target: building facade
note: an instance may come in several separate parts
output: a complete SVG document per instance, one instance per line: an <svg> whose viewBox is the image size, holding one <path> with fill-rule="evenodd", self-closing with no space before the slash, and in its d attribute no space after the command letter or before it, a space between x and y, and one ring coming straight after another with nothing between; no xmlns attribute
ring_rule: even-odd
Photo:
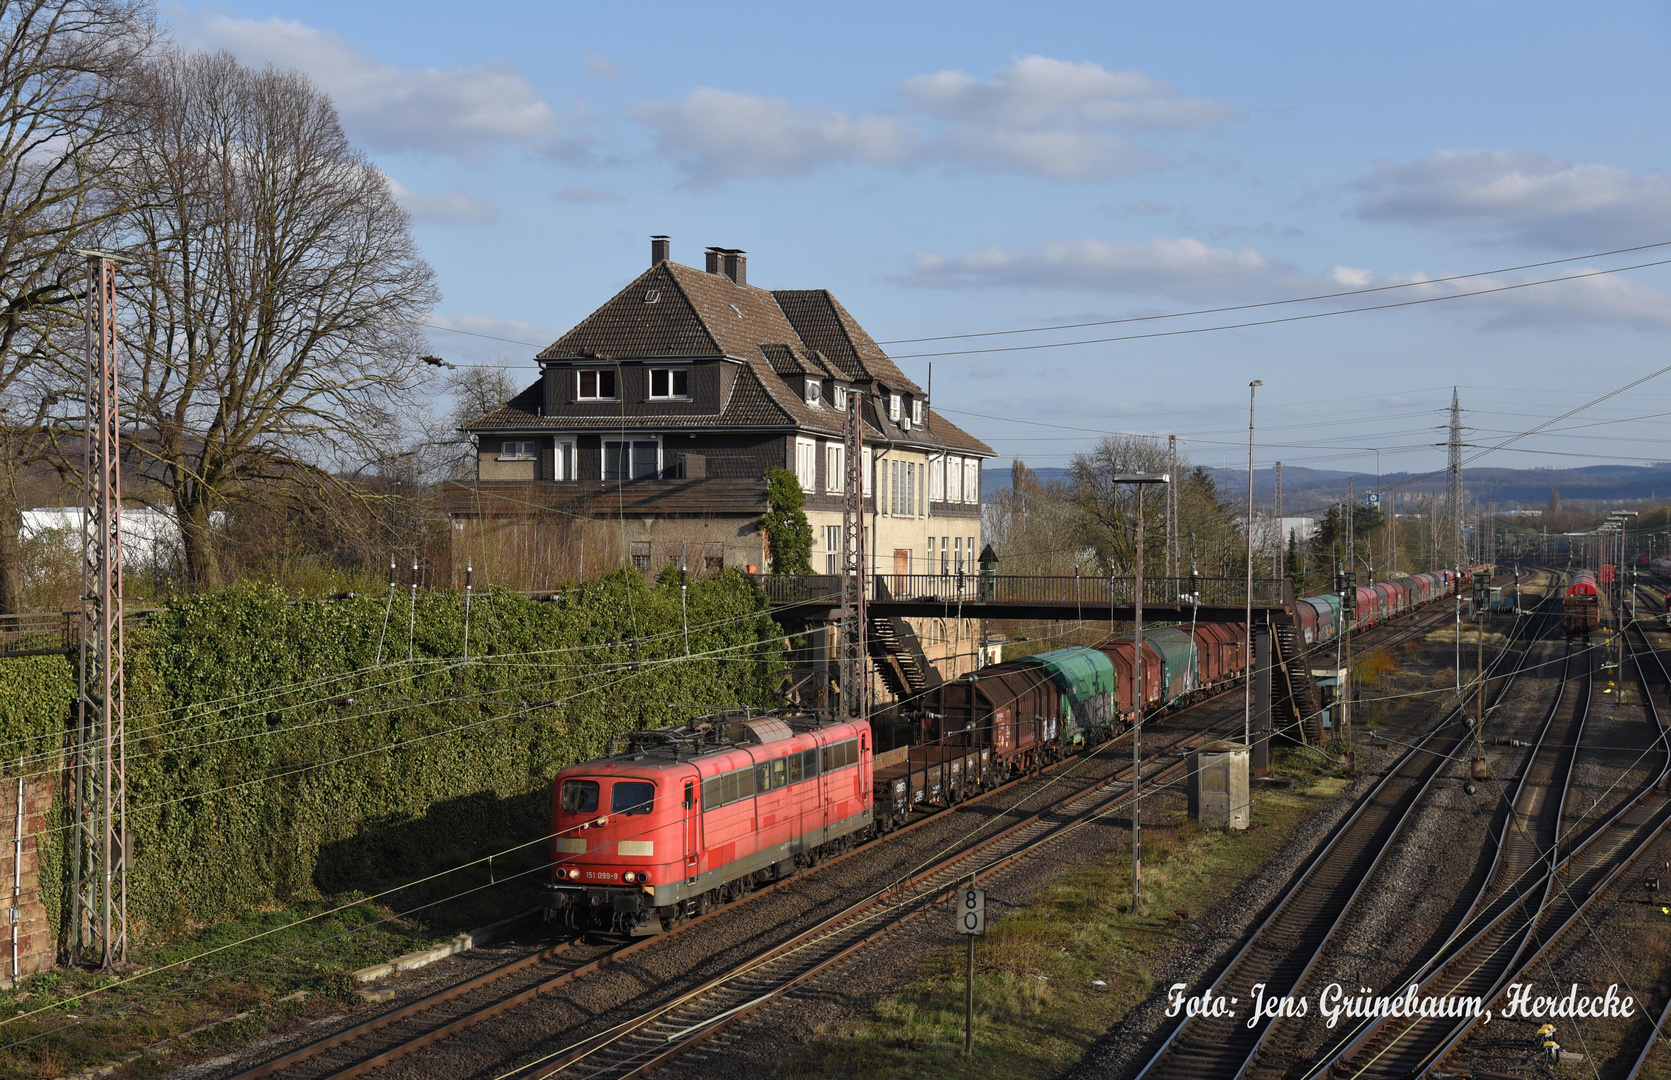
<svg viewBox="0 0 1671 1080"><path fill-rule="evenodd" d="M666 237L656 237L647 270L535 358L539 378L512 400L464 426L477 443L477 477L447 485L446 506L453 523L454 579L460 585L466 565L481 572L474 580L540 590L630 564L652 576L670 565L698 572L727 565L765 571L770 559L758 522L767 509L765 472L774 465L794 471L806 496L815 572L835 572L839 556L845 471L843 429L849 393L862 394L867 549L873 574L971 574L979 550L983 464L994 451L932 410L924 389L907 377L828 290L768 290L749 284L744 252L709 247L703 270L673 262ZM919 638L941 655L973 650L967 626L920 628Z"/></svg>

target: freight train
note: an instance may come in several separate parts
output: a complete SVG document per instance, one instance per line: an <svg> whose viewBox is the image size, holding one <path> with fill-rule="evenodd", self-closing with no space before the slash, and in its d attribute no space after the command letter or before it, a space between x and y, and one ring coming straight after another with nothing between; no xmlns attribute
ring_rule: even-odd
<svg viewBox="0 0 1671 1080"><path fill-rule="evenodd" d="M1064 648L988 667L965 677L940 684L925 695L919 712L920 740L925 745L985 748L991 752L987 770L999 780L1038 769L1084 745L1092 745L1121 734L1135 717L1139 700L1146 716L1186 706L1240 681L1246 669L1246 627L1241 623L1159 627L1145 630L1142 688L1135 686L1133 639L1111 639L1094 646ZM1367 629L1432 600L1453 594L1456 573L1446 570L1356 588L1354 630ZM1300 599L1294 606L1296 644L1308 649L1331 641L1342 631L1341 598L1335 594ZM886 829L888 805L877 804ZM892 810L901 821L904 805Z"/></svg>
<svg viewBox="0 0 1671 1080"><path fill-rule="evenodd" d="M904 823L913 804L956 802L1020 772L1037 770L1078 748L1104 741L1126 729L1135 713L1134 641L1127 639L1051 651L986 669L930 690L918 715L923 740L899 762L877 769L870 725L865 721L763 716L718 718L628 735L624 752L565 768L554 781L550 879L543 899L548 915L570 926L633 936L653 935ZM1141 697L1146 715L1183 705L1236 683L1246 671L1245 627L1239 623L1146 629ZM1357 627L1367 627L1453 590L1453 575L1443 571L1359 589ZM1308 646L1332 640L1340 625L1338 597L1322 596L1298 601L1294 618Z"/></svg>

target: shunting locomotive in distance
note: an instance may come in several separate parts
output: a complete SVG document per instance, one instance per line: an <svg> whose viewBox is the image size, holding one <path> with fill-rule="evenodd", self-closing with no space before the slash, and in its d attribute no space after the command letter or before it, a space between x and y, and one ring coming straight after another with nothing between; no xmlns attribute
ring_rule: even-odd
<svg viewBox="0 0 1671 1080"><path fill-rule="evenodd" d="M841 851L873 834L871 729L865 720L824 722L801 717L733 716L629 734L627 752L565 768L554 781L552 876L544 901L548 912L576 929L591 928L636 936L651 935Z"/></svg>

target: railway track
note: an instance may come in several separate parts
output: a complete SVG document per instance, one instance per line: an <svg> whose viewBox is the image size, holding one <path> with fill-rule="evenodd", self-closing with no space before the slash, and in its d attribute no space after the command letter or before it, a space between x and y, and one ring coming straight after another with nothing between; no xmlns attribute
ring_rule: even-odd
<svg viewBox="0 0 1671 1080"><path fill-rule="evenodd" d="M1671 682L1657 653L1646 647L1630 656L1644 691L1644 701L1659 732L1647 777L1630 799L1581 838L1559 837L1552 867L1526 883L1516 904L1490 906L1468 927L1471 935L1429 967L1421 981L1421 994L1478 997L1486 1007L1495 1007L1505 988L1543 959L1558 941L1585 924L1585 913L1626 875L1631 865L1671 821L1671 806L1662 790L1671 764L1671 744L1650 691L1650 682L1663 687ZM1399 1077L1425 1074L1453 1057L1481 1021L1478 1016L1446 1019L1428 1018L1411 1023L1400 1019L1379 1019L1366 1024L1312 1076ZM1651 659L1648 672L1643 670L1643 656ZM1566 844L1568 853L1558 856L1560 844Z"/></svg>
<svg viewBox="0 0 1671 1080"><path fill-rule="evenodd" d="M508 1075L520 1080L539 1080L559 1076L598 1080L640 1077L699 1046L782 995L885 939L912 917L934 909L968 878L992 874L1130 803L1130 767L1092 789L1075 793L962 851L938 860L885 890L878 891L789 940L771 946L734 969L694 987L673 1000ZM1144 761L1142 782L1146 788L1178 779L1185 770L1188 750L1231 732L1238 724L1233 718L1214 727L1180 737Z"/></svg>
<svg viewBox="0 0 1671 1080"><path fill-rule="evenodd" d="M434 1045L473 1026L512 1011L541 996L556 992L583 978L738 908L733 904L678 925L672 932L612 947L588 946L582 940L565 941L496 967L394 1009L349 1026L230 1076L227 1080L260 1080L264 1078L351 1080ZM1129 791L1129 764L1109 778L1096 780L1051 808L1022 822L1037 833L1046 813L1089 821L1122 804ZM1181 736L1145 759L1144 784L1162 782L1180 773L1188 748L1209 738L1241 733L1239 715L1221 732L1222 723ZM1396 630L1389 644L1427 632L1447 617L1431 608L1369 632L1378 636ZM956 860L978 859L985 846L1018 836L1014 825L945 860L940 872ZM878 841L891 842L924 824L943 819L941 812L921 815ZM907 898L891 897L889 904L914 903L920 911L928 878L920 875ZM1024 778L971 797L957 806L969 808L1015 788ZM1216 697L1151 723L1175 724L1190 711L1210 706ZM1070 771L1087 760L1082 755L1048 767L1045 774ZM867 845L820 864L822 869L875 847ZM1069 806L1099 793L1107 796L1088 810ZM758 887L745 903L770 892L786 882ZM1038 846L1025 842L1017 854L997 860L1001 866ZM1104 753L1130 737L1128 732L1097 748ZM1149 764L1170 761L1151 777ZM1059 834L1051 831L1033 839L1043 842ZM940 894L930 888L929 901Z"/></svg>
<svg viewBox="0 0 1671 1080"><path fill-rule="evenodd" d="M1145 1078L1241 1077L1262 1044L1270 1025L1250 1029L1246 1020L1250 1006L1240 1002L1256 984L1263 984L1268 997L1289 994L1309 974L1326 944L1444 763L1473 737L1463 720L1466 700L1446 712L1434 727L1394 765L1313 857L1279 903L1210 986L1214 996L1226 999L1237 1015L1187 1017L1178 1023L1138 1075ZM1487 683L1511 653L1512 639L1494 659ZM1518 661L1497 691L1500 700L1524 665ZM1549 624L1548 616L1537 616L1537 638ZM1519 620L1515 628L1518 639L1529 620Z"/></svg>

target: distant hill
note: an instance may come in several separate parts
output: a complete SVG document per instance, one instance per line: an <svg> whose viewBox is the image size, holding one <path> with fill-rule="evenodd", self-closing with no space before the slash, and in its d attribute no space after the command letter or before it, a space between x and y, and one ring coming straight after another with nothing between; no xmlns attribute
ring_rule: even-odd
<svg viewBox="0 0 1671 1080"><path fill-rule="evenodd" d="M1551 490L1559 492L1562 506L1571 509L1613 507L1635 503L1671 501L1671 461L1647 466L1599 465L1568 469L1530 469L1480 468L1463 470L1468 504L1494 505L1500 510L1546 507ZM1375 473L1320 470L1285 466L1283 472L1283 506L1285 514L1295 514L1344 499L1349 475L1356 493L1363 494L1375 488ZM1207 468L1223 492L1246 496L1247 473L1233 469ZM1269 509L1273 493L1273 470L1255 469L1255 504ZM1443 497L1447 483L1443 473L1411 483L1400 491ZM989 473L987 500L1008 487L1008 469L996 467ZM1044 482L1067 479L1068 471L1062 468L1040 468L1034 470ZM1394 473L1380 478L1384 488L1410 479L1411 473Z"/></svg>

